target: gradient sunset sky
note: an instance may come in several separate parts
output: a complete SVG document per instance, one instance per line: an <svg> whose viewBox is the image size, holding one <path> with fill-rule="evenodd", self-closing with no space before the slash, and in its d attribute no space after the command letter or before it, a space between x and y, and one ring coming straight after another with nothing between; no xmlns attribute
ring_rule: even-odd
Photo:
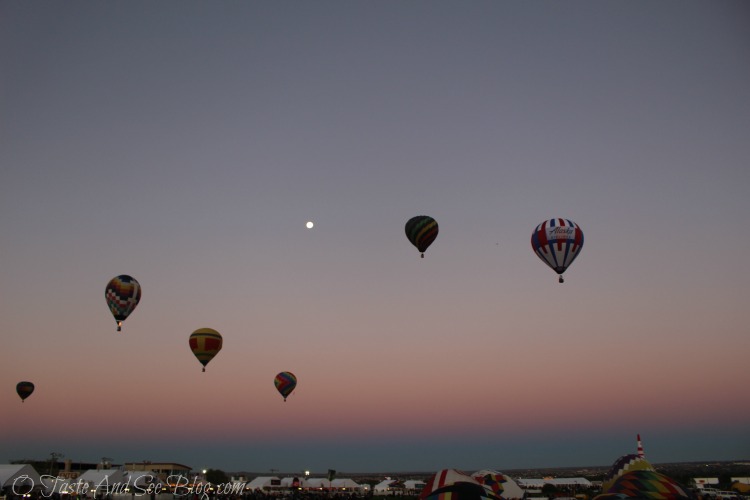
<svg viewBox="0 0 750 500"><path fill-rule="evenodd" d="M211 1L0 1L0 376L0 462L25 458L47 459L54 450L76 461L168 461L229 471L381 471L605 465L634 450L638 432L651 462L750 458L750 330L748 326L750 163L750 3L741 1ZM586 243L562 284L531 250L530 235L537 224L554 216L578 222ZM143 287L142 301L118 334L104 299L105 284L119 273L133 275ZM422 213L436 218L441 232L422 260L403 232L406 220ZM187 345L191 331L212 327L224 336L224 347L204 372ZM272 385L276 372L294 371L300 384L285 403ZM22 404L14 390L21 380L33 381L37 391Z"/></svg>

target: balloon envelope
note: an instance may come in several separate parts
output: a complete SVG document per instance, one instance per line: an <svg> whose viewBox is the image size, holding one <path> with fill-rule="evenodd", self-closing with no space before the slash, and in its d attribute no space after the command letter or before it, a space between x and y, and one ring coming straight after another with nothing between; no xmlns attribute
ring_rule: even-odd
<svg viewBox="0 0 750 500"><path fill-rule="evenodd" d="M613 485L606 490L606 493L614 493L642 499L671 500L693 498L693 495L672 479L658 472L651 470L636 470L623 474L617 478Z"/></svg>
<svg viewBox="0 0 750 500"><path fill-rule="evenodd" d="M618 458L613 464L603 478L602 487L602 491L606 493L609 489L619 477L626 473L638 470L654 471L655 470L651 464L643 457L637 454L627 454Z"/></svg>
<svg viewBox="0 0 750 500"><path fill-rule="evenodd" d="M569 267L579 254L584 242L583 232L576 223L568 219L557 218L546 220L537 226L531 236L531 247L540 259L557 273L561 275Z"/></svg>
<svg viewBox="0 0 750 500"><path fill-rule="evenodd" d="M139 303L141 296L141 287L136 279L128 275L119 275L109 281L105 290L105 298L108 306L117 323L117 331L121 330L122 322L129 316Z"/></svg>
<svg viewBox="0 0 750 500"><path fill-rule="evenodd" d="M434 241L438 234L439 228L437 222L431 217L423 215L419 215L408 220L405 226L405 232L408 239L422 254L422 258L426 250Z"/></svg>
<svg viewBox="0 0 750 500"><path fill-rule="evenodd" d="M285 371L277 374L274 380L274 384L279 393L283 396L284 400L288 397L295 388L297 384L297 379L295 375L291 372Z"/></svg>
<svg viewBox="0 0 750 500"><path fill-rule="evenodd" d="M485 486L476 478L454 469L444 469L437 472L427 480L425 486L419 496L419 500L498 500L501 498L495 494L492 489Z"/></svg>
<svg viewBox="0 0 750 500"><path fill-rule="evenodd" d="M17 394L21 397L22 401L29 397L34 391L35 387L33 383L26 381L22 381L17 384L16 389Z"/></svg>
<svg viewBox="0 0 750 500"><path fill-rule="evenodd" d="M205 367L216 355L221 350L223 343L223 338L219 332L210 328L200 328L193 332L189 338L189 345L192 351L195 356L203 366L203 371L205 371Z"/></svg>
<svg viewBox="0 0 750 500"><path fill-rule="evenodd" d="M497 496L504 499L508 499L525 498L525 491L510 477L500 472L493 470L480 470L471 475L478 481L487 489L488 489Z"/></svg>

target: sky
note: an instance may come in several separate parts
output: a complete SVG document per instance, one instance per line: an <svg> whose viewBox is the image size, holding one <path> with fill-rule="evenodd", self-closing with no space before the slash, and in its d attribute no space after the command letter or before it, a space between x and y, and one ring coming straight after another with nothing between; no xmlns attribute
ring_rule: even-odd
<svg viewBox="0 0 750 500"><path fill-rule="evenodd" d="M389 471L606 465L635 450L638 432L651 462L750 459L750 337L747 324L750 232L742 228L750 209L750 8L748 2L620 1L215 1L1 1L0 6L0 370L0 462L60 453L75 461L164 461L228 471ZM586 244L561 283L529 246L535 225L554 217L570 218L581 226ZM123 273L136 277L143 297L118 334L103 293L108 280ZM437 219L441 233L422 259L404 235L404 223L422 213ZM190 333L205 326L221 332L225 345L204 372L187 345ZM285 403L274 388L273 377L291 370L300 382ZM22 404L14 387L21 380L33 381L37 390Z"/></svg>

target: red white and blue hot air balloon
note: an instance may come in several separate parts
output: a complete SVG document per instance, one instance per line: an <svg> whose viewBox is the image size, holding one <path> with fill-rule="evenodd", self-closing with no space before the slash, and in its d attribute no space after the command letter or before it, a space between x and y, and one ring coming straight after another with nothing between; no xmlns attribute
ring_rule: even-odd
<svg viewBox="0 0 750 500"><path fill-rule="evenodd" d="M531 237L532 248L539 258L558 274L560 283L565 282L562 275L579 254L584 242L583 233L578 224L568 219L557 218L544 221L536 227Z"/></svg>

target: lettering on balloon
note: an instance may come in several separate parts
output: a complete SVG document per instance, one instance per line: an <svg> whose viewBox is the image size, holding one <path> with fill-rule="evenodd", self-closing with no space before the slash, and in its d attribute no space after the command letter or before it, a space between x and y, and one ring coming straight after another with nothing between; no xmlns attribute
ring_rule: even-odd
<svg viewBox="0 0 750 500"><path fill-rule="evenodd" d="M547 228L547 238L560 238L573 237L575 232L575 228L569 227L563 227L557 226L559 227Z"/></svg>

